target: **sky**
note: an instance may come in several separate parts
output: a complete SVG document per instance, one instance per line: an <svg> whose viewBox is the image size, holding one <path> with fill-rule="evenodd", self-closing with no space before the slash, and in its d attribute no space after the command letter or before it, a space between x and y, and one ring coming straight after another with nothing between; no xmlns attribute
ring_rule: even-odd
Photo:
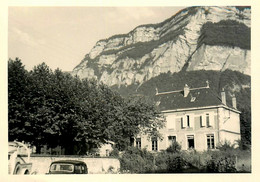
<svg viewBox="0 0 260 182"><path fill-rule="evenodd" d="M118 34L124 34L129 32L136 27L143 24L152 24L161 22L172 16L185 7L129 7L44 7L17 7L8 7L8 57L14 60L17 56L21 60L27 70L31 70L35 66L44 62L53 70L58 68L64 71L72 71L75 66L77 66L84 57L93 47L98 40L108 38L113 35Z"/></svg>

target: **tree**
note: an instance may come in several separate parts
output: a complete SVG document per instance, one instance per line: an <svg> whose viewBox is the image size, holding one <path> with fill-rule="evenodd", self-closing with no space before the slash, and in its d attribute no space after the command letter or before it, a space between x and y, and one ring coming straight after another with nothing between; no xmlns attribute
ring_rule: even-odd
<svg viewBox="0 0 260 182"><path fill-rule="evenodd" d="M9 123L9 140L15 139L22 140L29 142L37 147L37 151L39 154L41 146L46 145L50 147L62 146L65 150L66 154L83 154L111 140L115 142L118 149L123 150L130 144L130 139L141 132L151 135L158 135L158 129L163 126L163 122L162 117L153 105L143 102L141 98L124 99L117 93L113 91L107 86L103 84L98 84L96 80L80 79L72 76L59 70L52 71L45 63L36 66L32 71L28 72L24 69L20 60L13 61L9 61ZM19 89L19 93L15 92Z"/></svg>
<svg viewBox="0 0 260 182"><path fill-rule="evenodd" d="M27 96L28 88L27 89L28 81L28 73L25 69L24 66L19 58L14 59L16 60L11 60L11 58L8 62L8 103L9 101L8 108L9 132L8 134L9 140L28 140L28 133L25 132L28 130L28 123L26 119L28 115L28 113L24 110L26 97Z"/></svg>

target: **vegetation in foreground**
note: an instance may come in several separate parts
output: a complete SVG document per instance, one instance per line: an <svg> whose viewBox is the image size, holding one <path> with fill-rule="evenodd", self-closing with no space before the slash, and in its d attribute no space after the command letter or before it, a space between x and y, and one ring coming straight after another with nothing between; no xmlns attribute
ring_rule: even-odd
<svg viewBox="0 0 260 182"><path fill-rule="evenodd" d="M26 71L21 61L18 59L8 61L8 136L9 141L17 140L26 142L36 147L36 152L40 154L40 148L45 145L49 148L53 148L60 146L65 149L65 154L70 155L85 155L106 142L111 141L115 142L117 150L123 150L131 144L131 139L137 134L142 132L151 135L159 136L158 129L164 126L164 119L159 111L152 105L147 103L141 98L134 97L126 99L122 97L107 86L94 80L90 80L86 79L82 80L58 69L53 71L44 63L34 67L32 71Z"/></svg>
<svg viewBox="0 0 260 182"><path fill-rule="evenodd" d="M121 168L121 173L247 173L251 172L251 154L250 150L243 150L239 148L235 148L232 146L226 143L218 147L218 149L214 151L210 151L198 152L194 150L190 151L181 151L180 145L176 143L164 151L161 151L157 153L153 153L149 152L145 149L139 149L135 147L130 147L119 157Z"/></svg>

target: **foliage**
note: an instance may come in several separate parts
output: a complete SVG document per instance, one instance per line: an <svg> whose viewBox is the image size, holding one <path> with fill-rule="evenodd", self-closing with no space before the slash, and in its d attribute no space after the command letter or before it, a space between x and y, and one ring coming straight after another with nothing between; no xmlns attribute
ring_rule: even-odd
<svg viewBox="0 0 260 182"><path fill-rule="evenodd" d="M176 173L183 172L184 169L187 164L187 163L184 157L183 153L179 152L177 153L162 151L158 153L155 158L156 172L159 173Z"/></svg>
<svg viewBox="0 0 260 182"><path fill-rule="evenodd" d="M231 142L226 140L225 139L224 143L219 143L216 148L220 150L221 151L232 151L235 147L235 143L231 144Z"/></svg>
<svg viewBox="0 0 260 182"><path fill-rule="evenodd" d="M65 150L65 154L85 154L109 140L114 141L118 150L124 150L130 143L131 138L141 132L151 135L158 135L158 129L163 126L163 122L161 114L154 106L140 98L125 99L102 83L98 84L96 80L81 80L59 70L52 71L45 63L35 66L33 70L29 72L25 70L20 59L9 60L8 65L8 87L9 93L8 97L9 101L8 105L9 109L9 140L16 140L28 142L37 147L38 153L41 146L46 145L50 147L62 146Z"/></svg>
<svg viewBox="0 0 260 182"><path fill-rule="evenodd" d="M125 173L145 173L153 171L154 167L153 160L154 158L152 154L145 149L139 149L135 147L128 147L127 149L122 156L122 157L119 158L120 162L121 171Z"/></svg>
<svg viewBox="0 0 260 182"><path fill-rule="evenodd" d="M170 155L167 161L167 171L171 173L182 172L183 172L184 166L185 168L186 163L182 156L183 155L177 154L173 154L175 155Z"/></svg>
<svg viewBox="0 0 260 182"><path fill-rule="evenodd" d="M110 153L110 156L113 157L119 157L119 150L117 148L113 147L113 149Z"/></svg>
<svg viewBox="0 0 260 182"><path fill-rule="evenodd" d="M200 39L198 45L200 45L204 43L208 45L214 45L225 46L238 47L249 50L251 49L251 43L250 39L251 35L251 29L244 24L238 22L234 20L223 20L221 21L216 23L208 22L206 23L202 26Z"/></svg>
<svg viewBox="0 0 260 182"><path fill-rule="evenodd" d="M9 101L8 109L9 131L9 139L14 140L17 138L23 138L28 141L31 136L31 132L30 131L26 132L26 131L30 125L29 124L26 119L28 115L28 114L24 108L26 107L26 103L24 102L26 99L28 91L27 86L29 81L28 78L28 72L27 72L22 64L21 59L20 61L17 57L15 60L9 60L8 67L8 103Z"/></svg>
<svg viewBox="0 0 260 182"><path fill-rule="evenodd" d="M181 150L181 145L177 142L173 142L172 145L169 146L166 150L166 152L171 153L179 153Z"/></svg>
<svg viewBox="0 0 260 182"><path fill-rule="evenodd" d="M155 157L156 172L167 172L167 161L169 157L170 154L171 156L171 153L167 153L166 151L160 151Z"/></svg>
<svg viewBox="0 0 260 182"><path fill-rule="evenodd" d="M210 151L212 150L201 152L191 151L181 151L178 153L171 153L164 151L165 150L155 153L148 152L146 149L141 150L137 148L133 147L129 147L120 158L121 170L122 173L186 173L223 173L246 172L250 172L251 168L251 164L247 162L250 158L251 154L250 151L248 151L237 149L231 149L228 151Z"/></svg>
<svg viewBox="0 0 260 182"><path fill-rule="evenodd" d="M213 173L232 173L236 172L235 164L235 160L234 157L230 158L226 157L221 157L213 155L210 160L206 162L206 172Z"/></svg>

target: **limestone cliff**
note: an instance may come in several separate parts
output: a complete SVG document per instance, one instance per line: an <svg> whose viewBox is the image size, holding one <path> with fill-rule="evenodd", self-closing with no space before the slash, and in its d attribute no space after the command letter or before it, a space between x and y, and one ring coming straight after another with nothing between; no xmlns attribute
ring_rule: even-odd
<svg viewBox="0 0 260 182"><path fill-rule="evenodd" d="M129 85L133 83L142 83L162 73L196 70L224 70L228 69L235 70L250 75L251 56L250 45L251 7L191 7L183 10L163 22L158 24L142 25L137 27L127 34L113 36L107 39L98 41L89 54L87 54L80 64L73 69L72 74L77 75L82 78L95 78L110 86L115 85Z"/></svg>

